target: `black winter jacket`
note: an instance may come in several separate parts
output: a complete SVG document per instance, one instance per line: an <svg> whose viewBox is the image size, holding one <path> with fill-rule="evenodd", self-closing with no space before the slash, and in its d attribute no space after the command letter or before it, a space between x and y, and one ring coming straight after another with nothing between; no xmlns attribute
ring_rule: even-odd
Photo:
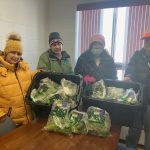
<svg viewBox="0 0 150 150"><path fill-rule="evenodd" d="M108 53L105 49L102 53L101 53L99 57L100 61L100 65L98 66L96 65L93 53L92 53L89 48L88 50L83 53L78 59L77 63L75 67L75 71L74 69L75 74L81 74L83 77L87 75L92 76L96 78L96 80L105 79L117 79L116 67L113 59Z"/></svg>
<svg viewBox="0 0 150 150"><path fill-rule="evenodd" d="M125 76L129 76L133 81L139 82L143 84L146 84L150 77L150 56L146 54L145 49L143 48L140 50L135 52L131 59L130 60L130 61L125 72Z"/></svg>
<svg viewBox="0 0 150 150"><path fill-rule="evenodd" d="M144 96L143 94L144 105L150 104L150 55L147 54L144 48L143 48L140 50L135 52L131 59L130 60L130 61L125 72L125 76L129 76L132 80L133 81L142 83L144 86Z"/></svg>

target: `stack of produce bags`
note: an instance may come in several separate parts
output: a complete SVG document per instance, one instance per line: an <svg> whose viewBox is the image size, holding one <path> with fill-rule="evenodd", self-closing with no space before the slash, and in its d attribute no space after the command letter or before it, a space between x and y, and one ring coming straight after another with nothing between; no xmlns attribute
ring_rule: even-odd
<svg viewBox="0 0 150 150"><path fill-rule="evenodd" d="M86 113L84 112L80 112L76 110L74 110L70 111L70 106L68 102L62 101L57 100L57 101L54 102L50 113L48 121L44 129L48 131L52 131L66 134L71 135L72 133L79 134L90 134L100 136L110 136L110 131L111 123L109 115L106 111L99 108L93 107L89 107Z"/></svg>

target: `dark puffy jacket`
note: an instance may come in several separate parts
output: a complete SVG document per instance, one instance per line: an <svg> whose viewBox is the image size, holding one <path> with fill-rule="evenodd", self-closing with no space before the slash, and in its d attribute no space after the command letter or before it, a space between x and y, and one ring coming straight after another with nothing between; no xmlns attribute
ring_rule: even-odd
<svg viewBox="0 0 150 150"><path fill-rule="evenodd" d="M96 65L95 60L93 53L89 50L88 50L84 52L78 59L77 63L75 67L75 71L74 69L75 74L81 74L83 77L87 75L92 76L96 78L96 80L105 79L117 79L116 72L116 67L113 59L108 53L106 50L103 51L99 57L100 61L100 65L98 66Z"/></svg>
<svg viewBox="0 0 150 150"><path fill-rule="evenodd" d="M150 56L146 54L145 49L143 48L140 50L135 52L131 59L130 60L130 61L125 72L125 76L127 76L131 77L132 80L138 82L143 83L141 84L146 84L148 80L148 77L150 77L150 65L147 64L150 63Z"/></svg>
<svg viewBox="0 0 150 150"><path fill-rule="evenodd" d="M142 83L144 86L144 103L146 104L150 104L150 55L147 54L144 48L143 48L140 50L135 52L131 59L130 60L130 61L125 72L125 76L129 76L132 80L133 81Z"/></svg>

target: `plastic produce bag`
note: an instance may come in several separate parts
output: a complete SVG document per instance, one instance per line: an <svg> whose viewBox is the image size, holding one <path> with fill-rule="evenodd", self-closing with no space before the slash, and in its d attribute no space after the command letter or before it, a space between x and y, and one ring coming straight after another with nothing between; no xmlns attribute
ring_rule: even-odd
<svg viewBox="0 0 150 150"><path fill-rule="evenodd" d="M131 88L132 89L127 89L125 93L119 100L119 101L129 104L134 104L138 103L137 96L134 90Z"/></svg>
<svg viewBox="0 0 150 150"><path fill-rule="evenodd" d="M62 91L62 93L60 95L62 99L66 101L70 104L71 108L74 108L77 104L78 103L77 100L77 96L78 88L77 84L74 83L70 81L63 78L61 81Z"/></svg>
<svg viewBox="0 0 150 150"><path fill-rule="evenodd" d="M126 91L122 88L112 87L107 87L107 96L105 97L116 100L123 96L125 92Z"/></svg>
<svg viewBox="0 0 150 150"><path fill-rule="evenodd" d="M87 134L88 130L87 129L87 122L86 113L77 111L78 110L74 110L70 112L69 115L70 124L72 133L81 134Z"/></svg>
<svg viewBox="0 0 150 150"><path fill-rule="evenodd" d="M98 81L92 85L92 97L95 98L103 98L101 99L105 98L106 94L106 90L105 85L103 80L99 80L101 81Z"/></svg>
<svg viewBox="0 0 150 150"><path fill-rule="evenodd" d="M40 85L38 89L33 89L31 93L31 97L34 102L40 102L46 104L52 104L55 99L58 99L60 93L62 93L62 89L60 85L58 84L57 84L48 78L45 78L40 81Z"/></svg>
<svg viewBox="0 0 150 150"><path fill-rule="evenodd" d="M47 124L44 128L44 129L48 131L52 131L66 134L70 135L71 134L71 130L69 122L68 113L70 109L70 105L66 102L64 101L58 100L54 102L49 116Z"/></svg>
<svg viewBox="0 0 150 150"><path fill-rule="evenodd" d="M88 125L87 124L88 129L88 133L93 135L102 136L109 136L110 134L111 121L110 118L109 113L104 110L96 107L90 106L92 107L89 107L87 111Z"/></svg>
<svg viewBox="0 0 150 150"><path fill-rule="evenodd" d="M61 83L63 90L65 94L66 95L72 97L76 95L77 93L78 88L77 84L74 83L70 81L63 78L61 81Z"/></svg>

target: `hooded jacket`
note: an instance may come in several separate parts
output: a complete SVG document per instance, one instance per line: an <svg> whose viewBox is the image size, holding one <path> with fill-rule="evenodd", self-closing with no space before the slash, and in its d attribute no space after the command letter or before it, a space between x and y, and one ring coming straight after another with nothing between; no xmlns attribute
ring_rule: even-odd
<svg viewBox="0 0 150 150"><path fill-rule="evenodd" d="M19 125L23 124L27 124L31 119L31 110L29 106L25 103L25 99L24 99L31 81L32 76L27 63L23 61L19 61L17 69L14 65L15 64L11 64L5 61L3 56L1 54L0 59L0 107L8 110L10 107L12 108L11 115L10 115L12 119L15 123Z"/></svg>

